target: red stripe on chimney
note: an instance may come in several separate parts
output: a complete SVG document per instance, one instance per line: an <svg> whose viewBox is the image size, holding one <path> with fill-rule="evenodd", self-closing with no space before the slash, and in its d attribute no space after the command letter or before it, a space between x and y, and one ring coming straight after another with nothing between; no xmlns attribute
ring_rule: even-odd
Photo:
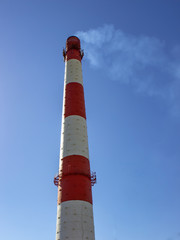
<svg viewBox="0 0 180 240"><path fill-rule="evenodd" d="M80 155L69 155L71 156L67 156L62 159L61 160L61 166L60 168L62 172L62 176L70 175L75 174L80 174L88 176L90 176L90 166L88 158L85 157Z"/></svg>
<svg viewBox="0 0 180 240"><path fill-rule="evenodd" d="M61 185L58 189L58 204L60 204L62 202L72 200L79 200L86 201L92 204L92 198L91 181L87 176L81 175L70 175L63 177L61 181Z"/></svg>
<svg viewBox="0 0 180 240"><path fill-rule="evenodd" d="M66 84L65 93L65 97L64 116L67 117L71 115L78 115L86 119L85 106L84 95L84 91L83 86L79 83L73 82Z"/></svg>

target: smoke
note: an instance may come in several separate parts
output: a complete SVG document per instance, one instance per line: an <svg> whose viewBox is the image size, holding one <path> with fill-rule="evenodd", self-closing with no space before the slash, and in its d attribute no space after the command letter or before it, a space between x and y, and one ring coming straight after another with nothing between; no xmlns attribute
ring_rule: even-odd
<svg viewBox="0 0 180 240"><path fill-rule="evenodd" d="M152 96L157 96L163 98L171 107L174 114L180 113L180 99L179 95L180 87L180 46L173 46L172 49L168 50L165 42L155 37L143 36L145 35L136 36L126 33L119 29L115 29L113 25L105 25L102 27L85 31L80 31L75 34L81 39L82 46L85 50L85 57L92 67L103 70L109 78L109 79L118 81L123 84L127 84L133 87L138 92Z"/></svg>

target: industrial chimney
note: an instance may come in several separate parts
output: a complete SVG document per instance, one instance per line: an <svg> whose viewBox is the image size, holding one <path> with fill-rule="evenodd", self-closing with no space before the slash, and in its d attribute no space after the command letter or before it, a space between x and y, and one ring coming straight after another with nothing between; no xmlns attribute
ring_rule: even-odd
<svg viewBox="0 0 180 240"><path fill-rule="evenodd" d="M83 51L81 50L80 41L76 36L70 36L66 42L66 48L63 53L65 64L64 89L63 106L62 118L61 139L60 153L59 174L54 178L54 182L58 187L57 225L56 228L56 240L95 240L94 231L93 209L92 202L92 187L96 181L95 173L91 173L90 169L87 132L84 93L82 74L82 68L81 61L83 57Z"/></svg>

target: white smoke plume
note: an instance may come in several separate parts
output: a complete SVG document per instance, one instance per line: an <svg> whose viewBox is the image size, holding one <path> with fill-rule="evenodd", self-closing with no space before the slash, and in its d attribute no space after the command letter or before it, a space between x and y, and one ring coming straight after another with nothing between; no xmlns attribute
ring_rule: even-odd
<svg viewBox="0 0 180 240"><path fill-rule="evenodd" d="M158 39L159 38L144 36L135 36L125 33L119 29L115 29L113 25L105 25L102 27L85 31L80 31L75 34L81 39L82 46L85 50L85 56L93 68L94 67L98 69L103 69L109 77L110 79L119 81L123 84L129 84L137 91L153 96L158 96L166 99L168 104L172 107L174 113L180 113L180 99L179 95L180 87L180 46L175 46L168 51L165 42Z"/></svg>

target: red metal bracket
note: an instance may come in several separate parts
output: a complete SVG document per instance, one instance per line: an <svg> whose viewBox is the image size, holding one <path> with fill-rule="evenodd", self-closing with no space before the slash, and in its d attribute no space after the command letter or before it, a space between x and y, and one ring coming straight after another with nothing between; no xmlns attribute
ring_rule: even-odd
<svg viewBox="0 0 180 240"><path fill-rule="evenodd" d="M96 172L91 172L91 186L95 186L93 185L96 184L97 180L96 179Z"/></svg>
<svg viewBox="0 0 180 240"><path fill-rule="evenodd" d="M59 186L61 186L61 183L62 175L58 174L56 176L55 174L54 181L54 185L58 187ZM97 181L96 176L96 172L91 172L91 174L89 178L90 178L91 182L91 186L94 186L95 185Z"/></svg>
<svg viewBox="0 0 180 240"><path fill-rule="evenodd" d="M55 187L56 185L57 187L61 185L61 177L59 174L55 175L54 180Z"/></svg>

